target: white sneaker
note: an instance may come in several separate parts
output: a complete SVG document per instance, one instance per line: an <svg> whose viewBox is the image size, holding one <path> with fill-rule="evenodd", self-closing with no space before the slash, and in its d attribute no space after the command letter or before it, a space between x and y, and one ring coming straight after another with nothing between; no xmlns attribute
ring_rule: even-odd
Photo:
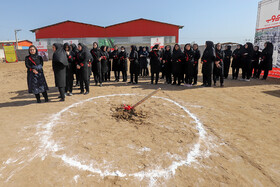
<svg viewBox="0 0 280 187"><path fill-rule="evenodd" d="M241 78L242 79L238 79L241 81L245 81L245 79Z"/></svg>
<svg viewBox="0 0 280 187"><path fill-rule="evenodd" d="M245 79L246 82L250 82L250 79Z"/></svg>

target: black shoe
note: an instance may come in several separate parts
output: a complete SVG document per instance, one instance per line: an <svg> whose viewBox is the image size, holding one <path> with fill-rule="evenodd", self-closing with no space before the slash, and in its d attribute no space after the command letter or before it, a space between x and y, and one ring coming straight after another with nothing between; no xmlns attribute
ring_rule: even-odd
<svg viewBox="0 0 280 187"><path fill-rule="evenodd" d="M37 99L37 103L41 103L41 102L40 98L38 101Z"/></svg>
<svg viewBox="0 0 280 187"><path fill-rule="evenodd" d="M47 98L45 98L45 102L49 102L49 99Z"/></svg>
<svg viewBox="0 0 280 187"><path fill-rule="evenodd" d="M173 82L172 85L176 85L176 82Z"/></svg>
<svg viewBox="0 0 280 187"><path fill-rule="evenodd" d="M58 101L65 101L65 98L62 98Z"/></svg>
<svg viewBox="0 0 280 187"><path fill-rule="evenodd" d="M216 83L214 83L214 86L216 86Z"/></svg>
<svg viewBox="0 0 280 187"><path fill-rule="evenodd" d="M85 95L89 94L89 91L87 91L83 94Z"/></svg>
<svg viewBox="0 0 280 187"><path fill-rule="evenodd" d="M84 91L81 91L80 94L84 94Z"/></svg>
<svg viewBox="0 0 280 187"><path fill-rule="evenodd" d="M220 87L224 87L224 86L223 82L220 86Z"/></svg>
<svg viewBox="0 0 280 187"><path fill-rule="evenodd" d="M58 96L58 98L61 98L61 96Z"/></svg>
<svg viewBox="0 0 280 187"><path fill-rule="evenodd" d="M96 82L95 85L96 86L99 84Z"/></svg>

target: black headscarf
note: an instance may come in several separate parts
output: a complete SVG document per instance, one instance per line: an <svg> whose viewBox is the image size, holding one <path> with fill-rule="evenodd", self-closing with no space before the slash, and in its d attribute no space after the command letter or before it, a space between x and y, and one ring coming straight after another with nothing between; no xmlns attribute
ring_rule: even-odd
<svg viewBox="0 0 280 187"><path fill-rule="evenodd" d="M94 42L93 45L96 44L97 46L95 49L93 46L93 49L95 52L98 51L98 43L96 42Z"/></svg>
<svg viewBox="0 0 280 187"><path fill-rule="evenodd" d="M186 46L189 45L190 46L190 50L192 50L192 47L190 43L187 43L184 47L184 53L187 52Z"/></svg>
<svg viewBox="0 0 280 187"><path fill-rule="evenodd" d="M33 57L38 55L38 49L33 45L29 46L29 47L28 51L30 56ZM36 52L35 54L31 54L30 51L31 48L35 48Z"/></svg>
<svg viewBox="0 0 280 187"><path fill-rule="evenodd" d="M222 46L221 49L218 49L218 45L222 45L219 43L218 42L215 46L215 52L220 52L222 50Z"/></svg>
<svg viewBox="0 0 280 187"><path fill-rule="evenodd" d="M69 43L65 43L63 46L63 48L66 52L66 48L68 47L70 52L71 50Z"/></svg>
<svg viewBox="0 0 280 187"><path fill-rule="evenodd" d="M68 60L67 59L65 50L63 49L63 45L59 43L54 43L53 45L56 49L56 50L53 55L53 62L58 63L60 63L64 65L65 66L69 65L68 64Z"/></svg>
<svg viewBox="0 0 280 187"><path fill-rule="evenodd" d="M153 49L158 49L159 45L157 44L151 49L155 50Z"/></svg>
<svg viewBox="0 0 280 187"><path fill-rule="evenodd" d="M104 48L107 46L101 46L100 50L103 52L105 52ZM107 52L107 49L106 50Z"/></svg>
<svg viewBox="0 0 280 187"><path fill-rule="evenodd" d="M206 41L206 47L203 53L203 57L209 56L210 58L210 56L215 57L216 55L215 54L214 43L211 41Z"/></svg>
<svg viewBox="0 0 280 187"><path fill-rule="evenodd" d="M173 48L173 54L180 53L182 53L181 49L179 44L175 44ZM179 48L177 51L175 48L177 45Z"/></svg>
<svg viewBox="0 0 280 187"><path fill-rule="evenodd" d="M77 44L82 47L82 50L78 52L84 55L85 59L85 61L89 61L92 57L90 52L87 46L82 43Z"/></svg>
<svg viewBox="0 0 280 187"><path fill-rule="evenodd" d="M262 52L265 53L271 54L272 56L273 52L273 44L270 42L266 42L267 46L264 48Z"/></svg>
<svg viewBox="0 0 280 187"><path fill-rule="evenodd" d="M72 45L71 43L72 51L76 54L79 52L77 48L76 44L73 43Z"/></svg>
<svg viewBox="0 0 280 187"><path fill-rule="evenodd" d="M166 46L165 47L165 51L163 52L167 53L170 53L171 55L171 47L172 46L168 45ZM167 47L169 47L169 50L167 50Z"/></svg>

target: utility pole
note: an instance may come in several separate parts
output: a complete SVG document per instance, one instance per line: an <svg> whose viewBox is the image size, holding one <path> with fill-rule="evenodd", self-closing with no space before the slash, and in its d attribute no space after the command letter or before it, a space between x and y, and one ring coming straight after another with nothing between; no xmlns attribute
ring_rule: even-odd
<svg viewBox="0 0 280 187"><path fill-rule="evenodd" d="M18 49L18 43L17 32L21 31L21 29L16 29L14 30L15 34L16 44L16 49Z"/></svg>

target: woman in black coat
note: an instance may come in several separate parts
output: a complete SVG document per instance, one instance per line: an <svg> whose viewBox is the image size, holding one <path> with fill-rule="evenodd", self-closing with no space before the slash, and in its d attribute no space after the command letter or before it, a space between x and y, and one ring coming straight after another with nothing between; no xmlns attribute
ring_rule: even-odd
<svg viewBox="0 0 280 187"><path fill-rule="evenodd" d="M118 46L116 45L114 46L114 50L111 54L111 58L113 59L113 65L112 69L114 72L115 78L115 82L119 82L120 76L120 70L121 72L120 65L119 53Z"/></svg>
<svg viewBox="0 0 280 187"><path fill-rule="evenodd" d="M96 42L93 43L93 48L90 52L92 56L92 70L94 77L95 85L97 86L99 82L100 86L102 86L102 82L101 67L101 63L100 52L98 48L98 43Z"/></svg>
<svg viewBox="0 0 280 187"><path fill-rule="evenodd" d="M173 49L172 58L172 72L174 79L172 85L176 85L177 79L178 81L178 86L180 85L182 80L183 66L184 65L182 61L183 61L184 55L181 50L179 45L177 44L175 44Z"/></svg>
<svg viewBox="0 0 280 187"><path fill-rule="evenodd" d="M253 52L253 47L252 43L249 42L244 45L244 48L242 52L242 79L240 80L250 81L251 75L252 71L251 73L251 68Z"/></svg>
<svg viewBox="0 0 280 187"><path fill-rule="evenodd" d="M73 74L75 74L76 82L75 87L78 86L79 86L80 80L79 81L80 77L79 72L76 67L77 63L78 65L77 56L78 52L79 52L77 48L76 43L75 45L74 43L70 45L71 49L71 50L73 53L74 54L73 59L73 64L76 64L74 69L72 70L74 71Z"/></svg>
<svg viewBox="0 0 280 187"><path fill-rule="evenodd" d="M172 76L171 78L172 70L172 60L171 62L172 58L171 47L172 46L168 45L165 48L165 50L163 56L163 62L165 66L165 67L166 83L169 84L173 83L172 82Z"/></svg>
<svg viewBox="0 0 280 187"><path fill-rule="evenodd" d="M121 50L119 54L120 64L120 69L122 73L123 78L123 82L126 82L127 80L127 72L128 68L127 61L127 53L124 46L121 46Z"/></svg>
<svg viewBox="0 0 280 187"><path fill-rule="evenodd" d="M152 49L152 50L149 54L151 70L151 84L155 83L154 82L154 75L156 75L155 84L158 84L159 77L159 73L161 69L161 61L160 56L159 45L155 45Z"/></svg>
<svg viewBox="0 0 280 187"><path fill-rule="evenodd" d="M259 50L259 46L255 46L254 49L254 50L252 58L252 64L251 71L253 75L253 78L256 78L258 74L259 64L260 59L261 55L261 52ZM254 70L254 75L253 73Z"/></svg>
<svg viewBox="0 0 280 187"><path fill-rule="evenodd" d="M238 44L236 49L233 52L232 56L233 58L231 68L232 66L232 79L233 79L237 80L238 78L239 73L239 69L241 66L241 59L242 45Z"/></svg>
<svg viewBox="0 0 280 187"><path fill-rule="evenodd" d="M107 82L108 76L107 78L108 72L108 65L109 55L106 50L106 46L101 46L100 50L101 64L101 68L102 82Z"/></svg>
<svg viewBox="0 0 280 187"><path fill-rule="evenodd" d="M112 52L111 54L111 48L107 46L106 47L106 52L108 57L107 62L108 71L107 72L105 76L106 76L106 82L108 80L110 82L111 75L112 65L112 61L111 63L112 55L111 57Z"/></svg>
<svg viewBox="0 0 280 187"><path fill-rule="evenodd" d="M201 61L202 65L203 82L204 83L200 86L211 87L212 83L212 78L213 68L214 62L216 58L215 54L214 43L211 41L206 41L206 48L203 53Z"/></svg>
<svg viewBox="0 0 280 187"><path fill-rule="evenodd" d="M138 84L138 78L140 70L140 65L138 59L138 54L136 46L132 45L131 47L131 51L129 56L130 66L130 73L131 79L129 83L136 84ZM135 79L133 79L134 77ZM135 82L133 81L135 80Z"/></svg>
<svg viewBox="0 0 280 187"><path fill-rule="evenodd" d="M220 78L220 86L223 87L224 81L224 64L223 60L224 58L224 54L221 48L221 44L219 42L217 45L216 43L215 49L216 59L215 57L215 62L213 70L213 76L214 86L216 86L216 81L219 76Z"/></svg>
<svg viewBox="0 0 280 187"><path fill-rule="evenodd" d="M200 50L198 48L198 44L194 44L193 47L194 58L193 71L193 80L194 78L193 83L193 85L197 85L198 69L198 63L201 56Z"/></svg>
<svg viewBox="0 0 280 187"><path fill-rule="evenodd" d="M186 84L186 86L191 86L192 84L193 72L194 56L193 51L191 47L191 44L186 44L184 48L184 62L183 60L184 66L184 70L185 80L184 80Z"/></svg>
<svg viewBox="0 0 280 187"><path fill-rule="evenodd" d="M148 76L148 61L147 59L149 55L148 50L147 52L146 47L142 47L142 49L139 53L140 69L140 75L144 77L144 76Z"/></svg>
<svg viewBox="0 0 280 187"><path fill-rule="evenodd" d="M29 55L25 57L25 63L27 70L27 75L28 91L29 93L33 93L35 96L37 100L37 103L41 103L40 96L40 94L41 92L45 99L45 103L49 101L47 93L48 87L44 74L43 69L43 59L42 57L38 55L38 51L36 47L33 45L32 44L29 48Z"/></svg>
<svg viewBox="0 0 280 187"><path fill-rule="evenodd" d="M270 69L271 70L272 70L273 62L272 64L273 58L272 59L273 55L273 44L270 42L266 42L264 46L265 47L262 52L261 55L261 60L258 72L257 78L259 78L262 70L264 70L264 75L262 79L262 80L266 80Z"/></svg>
<svg viewBox="0 0 280 187"><path fill-rule="evenodd" d="M58 43L54 43L56 44L53 44L53 50L54 52L52 61L52 65L55 77L55 84L58 88L60 95L59 97L61 102L65 100L65 96L66 78L66 67L68 66L68 62L65 50L63 49L63 45Z"/></svg>
<svg viewBox="0 0 280 187"><path fill-rule="evenodd" d="M89 94L89 74L90 74L89 70L90 64L92 57L89 50L84 44L80 43L79 42L78 47L79 52L77 56L78 58L78 62L77 69L81 70L80 71L80 90L81 90L80 94L84 94L86 95ZM84 93L84 87L86 90L86 92Z"/></svg>
<svg viewBox="0 0 280 187"><path fill-rule="evenodd" d="M231 59L232 53L231 46L228 45L226 48L226 50L224 50L224 60L223 58L224 66L224 78L227 79L228 77L230 66Z"/></svg>
<svg viewBox="0 0 280 187"><path fill-rule="evenodd" d="M68 66L66 68L66 86L65 91L66 95L68 92L68 96L72 96L73 84L73 79L74 79L73 75L76 68L76 63L75 65L74 58L75 54L74 53L71 49L69 44L67 43L65 43L64 46L64 50L66 51L66 55L68 60Z"/></svg>

